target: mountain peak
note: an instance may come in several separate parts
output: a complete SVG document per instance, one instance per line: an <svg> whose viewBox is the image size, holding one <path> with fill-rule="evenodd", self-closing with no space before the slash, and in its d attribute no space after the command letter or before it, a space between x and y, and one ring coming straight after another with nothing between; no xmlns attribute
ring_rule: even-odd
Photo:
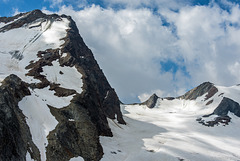
<svg viewBox="0 0 240 161"><path fill-rule="evenodd" d="M20 14L13 17L5 18L0 18L0 55L2 63L0 65L0 80L4 80L9 74L13 74L25 83L27 89L29 89L30 95L25 96L15 104L17 110L21 110L25 120L24 126L29 128L31 133L32 138L28 138L33 142L34 146L25 145L26 142L21 142L11 141L17 146L21 145L26 148L20 153L11 153L9 160L13 159L18 160L27 156L36 160L40 160L35 155L40 154L41 160L70 160L71 158L80 156L87 160L100 160L103 154L103 150L99 141L99 135L106 136L113 136L110 128L108 124L107 118L113 119L117 119L119 123L125 124L120 109L120 102L116 93L110 85L96 61L91 51L85 44L78 31L76 24L69 16L53 14L49 15L43 13L39 10L35 10L30 12ZM4 157L10 156L4 152L11 152L8 146L0 148L0 154ZM9 137L8 134L1 136L0 140ZM36 147L36 153L31 152L32 147ZM3 81L3 85L12 87L11 84L7 84ZM17 91L11 95L18 96L17 90L13 91ZM7 109L2 115L8 115ZM15 119L15 123L19 125L19 120ZM17 140L17 138L12 139Z"/></svg>
<svg viewBox="0 0 240 161"><path fill-rule="evenodd" d="M141 104L144 105L145 105L149 108L154 108L156 104L159 97L154 93L151 97L150 95L150 98L146 101Z"/></svg>
<svg viewBox="0 0 240 161"><path fill-rule="evenodd" d="M213 83L209 82L205 82L203 83L189 91L183 95L177 98L179 98L189 100L194 100L198 97L202 96L203 94L208 93L206 97L205 96L205 100L206 100L211 97L216 93L218 92L218 90L214 85Z"/></svg>
<svg viewBox="0 0 240 161"><path fill-rule="evenodd" d="M45 14L41 11L42 10L36 9L29 12L23 14L30 15L34 15L43 16L47 14ZM21 13L20 12L20 14L21 14Z"/></svg>

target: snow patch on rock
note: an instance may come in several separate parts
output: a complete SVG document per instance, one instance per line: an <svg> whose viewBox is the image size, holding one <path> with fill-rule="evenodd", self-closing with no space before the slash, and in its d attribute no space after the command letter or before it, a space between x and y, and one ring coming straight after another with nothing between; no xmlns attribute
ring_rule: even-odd
<svg viewBox="0 0 240 161"><path fill-rule="evenodd" d="M32 159L29 152L27 151L26 157L26 161L34 161L34 159Z"/></svg>
<svg viewBox="0 0 240 161"><path fill-rule="evenodd" d="M80 157L71 158L70 161L84 161L84 159L83 158L79 156Z"/></svg>
<svg viewBox="0 0 240 161"><path fill-rule="evenodd" d="M81 77L82 79L82 76L77 70L75 67L69 67L67 66L61 67L59 63L60 62L54 61L51 63L54 65L50 66L45 66L44 65L42 74L46 76L47 80L49 80L51 83L60 84L60 87L76 90L79 94L82 92L82 87L83 83Z"/></svg>
<svg viewBox="0 0 240 161"><path fill-rule="evenodd" d="M42 160L46 160L45 148L48 144L47 137L50 131L54 130L56 126L58 123L54 116L52 115L48 106L48 105L52 106L56 108L61 108L69 105L71 100L74 96L62 97L58 97L54 95L54 91L50 91L48 86L47 88L30 90L32 95L24 97L19 103L19 106L23 113L26 117L27 124L29 125L32 136L33 141L39 149L42 157Z"/></svg>
<svg viewBox="0 0 240 161"><path fill-rule="evenodd" d="M66 18L62 18L62 20L56 21L45 20L39 19L33 24L29 24L19 28L12 29L6 32L0 32L0 45L1 43L0 50L1 61L0 68L0 76L3 80L8 74L15 74L19 76L22 80L26 81L25 76L27 72L25 68L31 61L35 62L39 59L37 56L37 51L44 51L51 48L53 49L60 48L64 42L63 38L66 37L67 32L66 31L69 27L69 20ZM15 53L14 55L10 53Z"/></svg>

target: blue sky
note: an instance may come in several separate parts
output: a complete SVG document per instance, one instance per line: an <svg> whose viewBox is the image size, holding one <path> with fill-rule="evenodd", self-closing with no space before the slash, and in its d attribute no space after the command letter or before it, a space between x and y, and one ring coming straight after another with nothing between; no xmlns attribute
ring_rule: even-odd
<svg viewBox="0 0 240 161"><path fill-rule="evenodd" d="M83 1L65 0L56 2L49 0L33 0L35 1L29 0L1 0L0 3L0 15L3 16L12 16L16 11L23 12L27 12L36 9L40 9L45 8L48 10L55 12L57 12L61 6L65 5L67 6L71 5L72 6L77 10L82 8L77 6L79 3L83 3L89 5L93 4L100 5L102 6L100 7L105 7L105 3L99 0ZM53 3L57 2L56 3L56 4Z"/></svg>
<svg viewBox="0 0 240 161"><path fill-rule="evenodd" d="M64 5L69 6L69 5L74 6L72 7L76 10L82 9L77 5L80 4L84 4L84 6L88 6L93 4L98 5L99 5L104 8L110 7L115 9L118 10L122 8L126 8L127 4L125 3L120 3L119 1L114 3L108 3L107 1L101 0L50 0L33 0L35 1L29 0L1 0L0 3L0 15L3 16L12 16L12 14L14 14L16 10L21 12L25 12L30 11L35 9L39 9L46 8L46 9L54 12L58 11L60 7ZM210 0L187 0L180 2L183 4L188 5L207 5L211 2L213 2ZM221 0L214 1L223 7L227 7L221 2ZM141 6L148 7L152 7L153 9L153 6L148 5L150 4L145 5L142 2ZM238 3L240 3L239 0L231 0L231 2Z"/></svg>
<svg viewBox="0 0 240 161"><path fill-rule="evenodd" d="M70 15L74 19L85 42L93 52L95 57L108 79L110 83L115 89L123 102L128 103L143 101L152 94L155 93L162 97L169 96L178 96L205 81L209 81L219 85L229 86L240 83L240 13L239 0L165 0L91 0L36 0L32 1L28 0L0 0L0 16L11 16L16 13L30 11L34 9L41 9L47 13L56 13Z"/></svg>

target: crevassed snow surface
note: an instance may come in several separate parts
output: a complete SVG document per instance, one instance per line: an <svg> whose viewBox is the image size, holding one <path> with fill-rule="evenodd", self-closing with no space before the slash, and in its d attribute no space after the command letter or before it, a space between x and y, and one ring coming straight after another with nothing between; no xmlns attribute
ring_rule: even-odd
<svg viewBox="0 0 240 161"><path fill-rule="evenodd" d="M114 121L109 119L108 121L113 133L113 137L100 137L100 141L103 146L104 151L104 155L101 161L137 161L177 161L181 160L188 161L236 161L240 160L240 125L240 118L231 113L228 114L232 119L230 124L226 126L221 125L212 127L207 127L200 124L195 120L203 114L212 113L215 105L219 104L222 98L223 97L218 95L223 91L220 89L218 93L212 98L217 102L212 105L205 106L206 102L202 101L203 96L196 101L178 100L168 101L170 100L159 100L156 108L150 109L142 105L122 105L123 112L125 121L128 122L126 126L115 123ZM230 91L224 88L226 94ZM233 90L237 91L236 86ZM239 94L239 91L233 94Z"/></svg>

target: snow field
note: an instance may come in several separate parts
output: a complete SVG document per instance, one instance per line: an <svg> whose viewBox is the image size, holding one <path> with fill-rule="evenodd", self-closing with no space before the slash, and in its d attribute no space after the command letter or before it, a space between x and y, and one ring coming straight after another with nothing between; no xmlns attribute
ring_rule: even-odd
<svg viewBox="0 0 240 161"><path fill-rule="evenodd" d="M240 91L239 93L240 89L240 85L236 85L234 86L227 87L221 86L216 86L219 90L220 91L219 94L223 93L223 96L226 97L230 98L239 103L240 105Z"/></svg>
<svg viewBox="0 0 240 161"><path fill-rule="evenodd" d="M229 126L223 126L207 127L200 124L195 120L199 116L198 112L202 113L206 112L206 107L203 107L203 103L183 100L175 100L171 102L167 100L161 100L156 108L152 109L148 109L146 106L134 105L122 105L125 122L127 122L127 126L121 125L116 125L110 118L108 121L113 133L113 138L104 137L100 137L101 144L103 145L104 153L102 161L133 161L137 160L142 161L178 161L182 159L186 161L236 161L240 159L240 142L239 138L240 132L240 119L233 114L229 114L232 120Z"/></svg>

